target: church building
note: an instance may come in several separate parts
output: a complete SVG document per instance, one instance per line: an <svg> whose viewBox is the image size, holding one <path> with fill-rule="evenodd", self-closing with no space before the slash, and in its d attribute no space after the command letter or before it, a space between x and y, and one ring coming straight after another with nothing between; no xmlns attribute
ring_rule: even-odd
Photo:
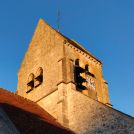
<svg viewBox="0 0 134 134"><path fill-rule="evenodd" d="M108 85L107 81L104 78L102 71L102 62L92 54L75 41L68 38L61 33L56 30L49 25L41 18L38 23L28 48L18 72L18 81L17 90L15 96L21 97L27 101L29 100L32 104L32 105L36 105L49 114L52 118L51 122L56 122L67 133L86 134L134 134L134 118L119 111L113 108L109 98ZM56 131L60 131L59 128L56 127ZM42 118L44 117L42 113ZM21 107L25 107L24 105ZM52 133L55 134L55 132Z"/></svg>
<svg viewBox="0 0 134 134"><path fill-rule="evenodd" d="M71 122L68 116L71 112L73 104L76 104L75 99L73 94L82 94L85 98L89 97L108 106L111 106L108 93L108 86L106 81L104 80L102 72L102 65L101 61L81 46L81 45L74 41L69 39L58 32L51 27L45 22L41 19L40 19L31 41L28 49L23 60L18 73L18 88L17 92L19 96L20 95L37 103L55 117L58 121L68 127ZM78 103L82 104L82 99Z"/></svg>

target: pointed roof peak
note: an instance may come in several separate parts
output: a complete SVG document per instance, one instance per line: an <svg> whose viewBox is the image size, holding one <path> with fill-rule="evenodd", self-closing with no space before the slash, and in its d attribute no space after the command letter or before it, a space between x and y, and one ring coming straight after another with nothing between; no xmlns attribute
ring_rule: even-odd
<svg viewBox="0 0 134 134"><path fill-rule="evenodd" d="M38 22L38 24L44 24L50 26L43 18L40 18Z"/></svg>
<svg viewBox="0 0 134 134"><path fill-rule="evenodd" d="M62 34L63 33L58 32L58 30L57 30L51 26L45 21L43 20L45 19L40 18L38 22L38 25L43 25L47 26L52 30L56 32L56 33L67 41L74 46L86 53L94 58L99 62L102 63L101 61L92 54L82 46L82 45L75 41L70 39Z"/></svg>

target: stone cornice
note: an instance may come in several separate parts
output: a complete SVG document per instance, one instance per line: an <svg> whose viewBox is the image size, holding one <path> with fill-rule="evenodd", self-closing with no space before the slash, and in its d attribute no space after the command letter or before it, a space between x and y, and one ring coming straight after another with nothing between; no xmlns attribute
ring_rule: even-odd
<svg viewBox="0 0 134 134"><path fill-rule="evenodd" d="M81 50L73 45L69 43L67 43L67 47L68 46L76 51L82 55L86 57L84 58L87 58L91 60L93 62L94 62L95 65L102 66L102 63L99 61L94 57L93 56L86 53Z"/></svg>

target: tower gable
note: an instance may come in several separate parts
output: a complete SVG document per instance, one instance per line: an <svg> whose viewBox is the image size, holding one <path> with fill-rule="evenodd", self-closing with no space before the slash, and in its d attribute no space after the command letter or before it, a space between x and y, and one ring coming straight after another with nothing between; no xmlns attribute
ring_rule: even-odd
<svg viewBox="0 0 134 134"><path fill-rule="evenodd" d="M22 63L19 70L18 75L18 88L17 90L18 94L28 98L34 101L36 101L40 99L44 96L57 89L58 77L58 66L57 62L62 58L64 54L63 51L63 46L64 38L58 34L59 33L52 28L45 22L41 19L40 19L35 30L34 34L30 43L27 51L25 55ZM40 75L39 77L38 70L40 68L42 68L42 76L42 80L39 80L41 77ZM29 80L32 73L34 75L33 83L32 85L32 81Z"/></svg>
<svg viewBox="0 0 134 134"><path fill-rule="evenodd" d="M110 103L108 92L108 86L106 81L104 80L102 72L102 63L98 59L76 42L69 39L49 26L47 23L40 19L31 41L28 49L26 53L18 74L18 94L31 100L35 102L39 105L55 118L60 123L64 126L70 128L77 133L88 133L117 132L129 132L133 123L133 119L109 107Z"/></svg>
<svg viewBox="0 0 134 134"><path fill-rule="evenodd" d="M18 74L18 86L17 93L22 96L31 100L37 103L53 116L61 123L65 126L68 127L70 121L68 117L69 108L70 101L69 103L70 93L69 95L70 90L79 91L82 95L87 96L91 98L101 102L105 104L109 103L108 89L106 83L103 78L102 71L102 64L100 60L99 60L89 52L76 42L69 39L49 26L47 23L40 19L36 28L28 49L26 53ZM76 61L79 60L79 64L77 66ZM76 70L79 69L83 71L77 72ZM76 79L78 75L80 79Z"/></svg>

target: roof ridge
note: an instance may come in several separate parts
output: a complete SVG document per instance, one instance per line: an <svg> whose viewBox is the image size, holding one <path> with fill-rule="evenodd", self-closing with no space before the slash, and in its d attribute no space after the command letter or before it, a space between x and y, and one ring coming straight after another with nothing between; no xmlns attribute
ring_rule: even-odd
<svg viewBox="0 0 134 134"><path fill-rule="evenodd" d="M22 117L24 117L24 119L25 121L28 115L25 113L31 114L29 115L33 115L29 117L30 119L35 117L36 119L36 116L38 120L40 120L44 121L44 123L50 124L57 127L57 128L61 128L63 130L68 130L66 131L74 133L69 129L67 128L62 125L50 114L44 109L36 103L26 98L21 96L14 92L1 88L0 89L0 102L1 106L10 118L10 119L15 121L18 127L19 129L19 124L18 126L17 123L22 119L17 119L16 115L14 114L18 114L20 118L20 115L21 117L20 113L24 113ZM13 111L14 110L16 111Z"/></svg>
<svg viewBox="0 0 134 134"><path fill-rule="evenodd" d="M62 127L62 125L58 122L57 121L54 117L45 110L35 102L24 97L19 95L14 92L1 88L0 89L0 93L2 89L2 91L3 91L12 97L12 95L16 97L16 99L21 100L19 101L25 100L24 103L28 102L28 105L33 104L34 107L39 109L42 110L42 112L41 113L42 113L43 116L43 112L46 112L44 113L48 115L52 117L51 118L50 120L52 120L56 122L57 124L56 125L60 127ZM43 118L45 119L44 115ZM47 122L49 122L48 119ZM19 103L19 102L18 101L18 103ZM53 124L53 123L52 122L52 124Z"/></svg>
<svg viewBox="0 0 134 134"><path fill-rule="evenodd" d="M24 99L25 100L29 101L30 102L34 103L34 101L33 101L29 99L19 95L15 92L10 91L3 88L0 88L0 90L3 90L5 92L10 93L10 96L12 94L13 95L19 98L19 97ZM35 103L35 104L36 104L37 103Z"/></svg>
<svg viewBox="0 0 134 134"><path fill-rule="evenodd" d="M79 49L80 49L89 55L94 58L99 62L102 63L101 61L92 54L85 48L79 43L74 40L72 40L67 37L61 33L56 30L56 29L51 26L45 21L43 20L45 19L40 18L39 22L40 21L41 21L47 25L50 29L54 31L61 37L65 39L70 43L72 43L72 45L73 45Z"/></svg>

